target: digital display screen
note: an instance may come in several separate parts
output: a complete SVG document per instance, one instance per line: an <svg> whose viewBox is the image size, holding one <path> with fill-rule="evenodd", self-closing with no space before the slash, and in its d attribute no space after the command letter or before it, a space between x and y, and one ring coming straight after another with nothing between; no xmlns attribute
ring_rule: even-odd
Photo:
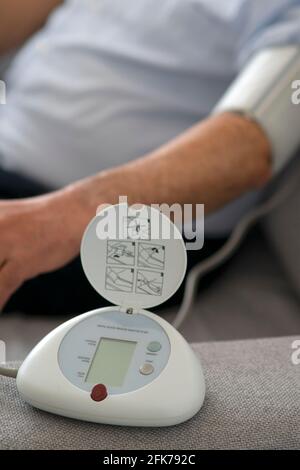
<svg viewBox="0 0 300 470"><path fill-rule="evenodd" d="M101 383L107 386L118 387L122 386L124 381L132 359L137 343L131 341L119 340L108 338L102 338L99 342L85 381L88 383L96 384Z"/></svg>

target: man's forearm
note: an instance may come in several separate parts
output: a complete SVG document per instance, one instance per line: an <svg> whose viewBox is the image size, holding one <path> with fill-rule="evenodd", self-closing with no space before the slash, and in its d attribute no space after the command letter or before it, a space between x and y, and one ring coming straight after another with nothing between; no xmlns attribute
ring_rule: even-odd
<svg viewBox="0 0 300 470"><path fill-rule="evenodd" d="M204 203L207 211L212 211L223 205L247 191L263 186L268 180L271 174L270 150L268 142L264 134L256 124L238 116L226 114L205 121L168 144L149 155L121 167L109 170L71 185L61 190L40 197L11 201L0 201L0 310L12 293L26 280L45 272L56 270L67 263L78 254L83 233L87 225L96 212L98 206L104 203L117 203L120 195L127 195L129 203Z"/></svg>
<svg viewBox="0 0 300 470"><path fill-rule="evenodd" d="M10 50L19 46L29 37L42 26L51 11L64 0L0 0L0 55L9 52Z"/></svg>
<svg viewBox="0 0 300 470"><path fill-rule="evenodd" d="M246 192L261 187L268 182L271 175L271 151L268 141L263 132L256 124L240 116L232 114L224 114L206 120L151 154L122 166L97 175L70 186L63 190L65 197L72 197L80 209L84 225L94 215L98 205L102 203L116 203L120 194L128 196L129 203L192 203L205 203L206 212L212 212Z"/></svg>

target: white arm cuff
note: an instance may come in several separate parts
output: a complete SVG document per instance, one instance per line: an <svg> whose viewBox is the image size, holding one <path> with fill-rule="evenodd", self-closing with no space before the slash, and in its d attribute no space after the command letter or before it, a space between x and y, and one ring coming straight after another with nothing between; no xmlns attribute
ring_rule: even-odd
<svg viewBox="0 0 300 470"><path fill-rule="evenodd" d="M237 112L245 115L257 122L265 131L271 143L273 160L273 170L275 174L282 169L293 156L300 145L300 99L298 105L293 103L292 97L294 92L293 87L293 82L300 78L300 46L288 46L283 48L278 47L264 50L254 57L245 69L234 82L225 95L213 111L213 114L219 114L223 112ZM297 95L300 98L300 90Z"/></svg>

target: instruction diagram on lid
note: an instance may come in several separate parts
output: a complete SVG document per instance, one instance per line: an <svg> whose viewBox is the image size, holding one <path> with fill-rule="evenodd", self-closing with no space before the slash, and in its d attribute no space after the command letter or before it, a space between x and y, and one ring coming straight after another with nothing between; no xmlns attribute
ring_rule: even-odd
<svg viewBox="0 0 300 470"><path fill-rule="evenodd" d="M161 296L162 294L164 275L162 272L149 271L143 270L138 270L137 275L136 289L135 292L138 293L152 295Z"/></svg>
<svg viewBox="0 0 300 470"><path fill-rule="evenodd" d="M134 269L126 268L122 268L112 267L108 266L106 270L105 287L108 290L123 292L127 292L129 293L133 291L134 281Z"/></svg>
<svg viewBox="0 0 300 470"><path fill-rule="evenodd" d="M156 244L144 243L140 242L138 246L138 266L141 267L155 268L164 270L165 258L165 246Z"/></svg>
<svg viewBox="0 0 300 470"><path fill-rule="evenodd" d="M119 241L108 241L107 248L107 258L106 260L107 264L123 265L132 266L135 264L135 242Z"/></svg>
<svg viewBox="0 0 300 470"><path fill-rule="evenodd" d="M163 292L166 248L164 244L150 240L151 230L150 219L138 217L125 217L124 222L125 232L127 235L127 240L107 240L106 263L105 288L110 291L142 294L154 296L161 296Z"/></svg>
<svg viewBox="0 0 300 470"><path fill-rule="evenodd" d="M144 240L150 240L151 236L151 228L150 219L138 217L130 216L129 216L125 218L125 233L127 233L127 238L132 239L137 240L135 239Z"/></svg>

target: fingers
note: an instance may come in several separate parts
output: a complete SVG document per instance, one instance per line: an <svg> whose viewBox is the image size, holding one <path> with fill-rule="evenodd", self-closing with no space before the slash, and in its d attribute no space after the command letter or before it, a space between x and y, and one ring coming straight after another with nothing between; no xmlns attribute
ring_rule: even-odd
<svg viewBox="0 0 300 470"><path fill-rule="evenodd" d="M7 302L13 293L19 288L23 281L19 273L16 265L12 262L8 262L4 264L0 270L0 310L2 310L4 306Z"/></svg>

